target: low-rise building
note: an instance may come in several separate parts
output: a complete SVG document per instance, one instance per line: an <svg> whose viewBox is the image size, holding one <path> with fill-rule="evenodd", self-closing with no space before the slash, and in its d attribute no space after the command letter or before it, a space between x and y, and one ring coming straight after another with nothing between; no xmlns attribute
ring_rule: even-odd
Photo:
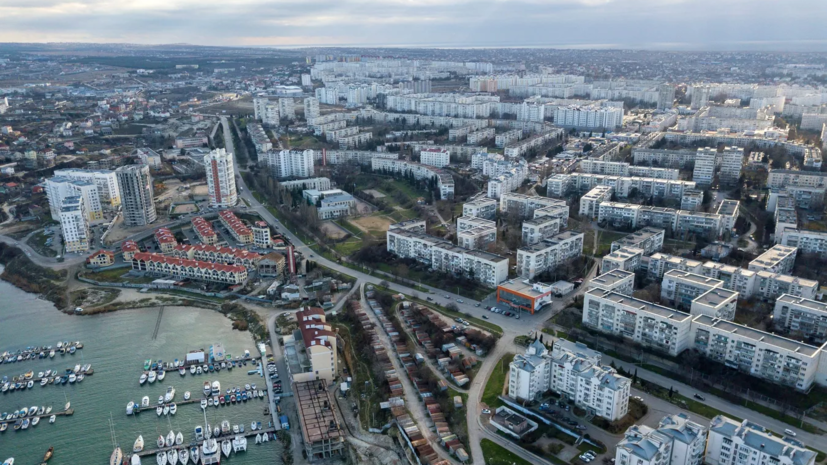
<svg viewBox="0 0 827 465"><path fill-rule="evenodd" d="M168 254L172 253L174 249L178 244L177 240L171 230L167 228L158 228L154 233L154 237L158 245L160 252L164 254Z"/></svg>
<svg viewBox="0 0 827 465"><path fill-rule="evenodd" d="M722 415L712 418L709 426L704 463L711 465L740 465L748 463L782 465L814 465L817 453L806 448L802 443L788 436L776 436L761 426L746 420L738 422Z"/></svg>
<svg viewBox="0 0 827 465"><path fill-rule="evenodd" d="M219 212L219 219L226 229L227 228L235 240L243 244L249 244L253 242L253 236L252 231L231 211L225 210Z"/></svg>
<svg viewBox="0 0 827 465"><path fill-rule="evenodd" d="M490 424L498 430L508 435L519 439L539 428L537 423L519 414L505 406L501 406L496 409L490 420Z"/></svg>
<svg viewBox="0 0 827 465"><path fill-rule="evenodd" d="M191 222L193 229L201 242L201 243L209 245L215 245L218 241L218 237L211 225L208 221L201 217L194 217Z"/></svg>
<svg viewBox="0 0 827 465"><path fill-rule="evenodd" d="M286 264L286 259L284 255L276 252L270 252L270 253L263 255L258 262L257 269L260 276L265 277L273 277L282 276L284 272Z"/></svg>
<svg viewBox="0 0 827 465"><path fill-rule="evenodd" d="M97 267L104 267L113 265L115 262L115 255L113 252L106 250L98 250L92 254L87 258L86 262L88 266Z"/></svg>
<svg viewBox="0 0 827 465"><path fill-rule="evenodd" d="M138 252L133 255L132 266L133 270L160 276L170 276L177 279L189 279L234 285L243 283L247 278L247 268L237 265L229 265L172 257L154 253Z"/></svg>
<svg viewBox="0 0 827 465"><path fill-rule="evenodd" d="M212 262L224 264L244 266L247 270L255 270L258 262L261 258L260 254L243 249L202 244L198 245L179 244L172 250L171 255L175 257L206 262Z"/></svg>
<svg viewBox="0 0 827 465"><path fill-rule="evenodd" d="M533 314L547 304L551 302L551 298L553 294L553 289L551 285L539 282L531 283L527 280L510 280L497 285L497 303L504 303L519 313L521 310L529 312Z"/></svg>
<svg viewBox="0 0 827 465"><path fill-rule="evenodd" d="M122 258L124 262L131 262L135 253L140 252L139 246L136 241L130 240L126 240L121 244Z"/></svg>

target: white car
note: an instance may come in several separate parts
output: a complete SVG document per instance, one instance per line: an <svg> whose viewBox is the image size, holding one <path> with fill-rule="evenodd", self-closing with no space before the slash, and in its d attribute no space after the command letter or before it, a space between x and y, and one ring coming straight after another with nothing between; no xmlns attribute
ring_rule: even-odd
<svg viewBox="0 0 827 465"><path fill-rule="evenodd" d="M482 412L482 414L489 414L491 413L490 409L483 409Z"/></svg>
<svg viewBox="0 0 827 465"><path fill-rule="evenodd" d="M789 429L785 429L784 432L787 435L792 437L796 437L797 435L793 430Z"/></svg>

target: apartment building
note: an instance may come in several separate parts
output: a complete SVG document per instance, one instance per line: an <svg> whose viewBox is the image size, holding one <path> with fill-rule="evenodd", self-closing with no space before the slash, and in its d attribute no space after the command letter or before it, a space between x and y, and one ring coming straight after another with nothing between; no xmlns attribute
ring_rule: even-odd
<svg viewBox="0 0 827 465"><path fill-rule="evenodd" d="M598 289L604 291L611 291L625 295L631 296L634 290L634 283L635 275L633 272L620 269L615 269L597 276L588 282L589 289Z"/></svg>
<svg viewBox="0 0 827 465"><path fill-rule="evenodd" d="M533 218L535 210L546 207L561 206L566 206L566 202L562 200L537 196L531 196L515 193L504 193L500 199L500 212L507 213L515 210L519 216L524 219Z"/></svg>
<svg viewBox="0 0 827 465"><path fill-rule="evenodd" d="M428 148L420 151L420 164L442 168L450 165L450 154L448 150L437 148Z"/></svg>
<svg viewBox="0 0 827 465"><path fill-rule="evenodd" d="M814 300L785 294L778 297L775 303L773 315L773 325L783 331L798 335L820 344L827 340L827 304Z"/></svg>
<svg viewBox="0 0 827 465"><path fill-rule="evenodd" d="M316 97L308 97L303 100L304 114L306 121L312 121L320 116L319 101Z"/></svg>
<svg viewBox="0 0 827 465"><path fill-rule="evenodd" d="M253 236L251 230L231 211L227 210L219 211L219 219L222 224L230 233L237 242L244 244L248 244L253 242Z"/></svg>
<svg viewBox="0 0 827 465"><path fill-rule="evenodd" d="M314 177L316 178L301 179L289 181L284 181L279 183L279 188L286 190L306 190L311 189L321 191L331 190L332 186L330 179L326 177Z"/></svg>
<svg viewBox="0 0 827 465"><path fill-rule="evenodd" d="M665 230L652 227L645 227L620 239L612 242L611 247L611 253L621 248L634 248L643 249L645 255L650 255L662 249L665 236Z"/></svg>
<svg viewBox="0 0 827 465"><path fill-rule="evenodd" d="M525 354L516 354L509 366L510 375L509 380L508 396L514 399L533 401L541 394L550 388L552 371L551 356L543 343L536 339L528 346Z"/></svg>
<svg viewBox="0 0 827 465"><path fill-rule="evenodd" d="M279 151L270 151L266 153L264 158L268 166L272 176L280 179L293 177L304 178L309 178L314 176L314 162L315 156L313 150L283 150Z"/></svg>
<svg viewBox="0 0 827 465"><path fill-rule="evenodd" d="M522 222L522 245L529 245L536 244L544 240L550 238L559 233L561 229L561 222L559 218L548 216L529 219Z"/></svg>
<svg viewBox="0 0 827 465"><path fill-rule="evenodd" d="M766 301L771 301L784 294L789 294L798 297L810 299L815 299L819 288L818 281L806 279L784 274L771 272L762 270L755 273L755 282L753 293Z"/></svg>
<svg viewBox="0 0 827 465"><path fill-rule="evenodd" d="M532 150L540 147L552 140L562 136L562 129L555 129L535 134L525 139L510 143L504 147L504 155L508 158L515 158L524 156Z"/></svg>
<svg viewBox="0 0 827 465"><path fill-rule="evenodd" d="M476 280L487 286L494 287L508 278L508 259L497 255L477 250L471 250L454 245L447 241L419 232L410 231L400 228L395 228L387 230L387 251L403 258L410 258L429 265L432 269L456 275L463 275Z"/></svg>
<svg viewBox="0 0 827 465"><path fill-rule="evenodd" d="M701 295L715 288L723 288L723 282L719 280L688 272L673 269L664 273L661 285L661 298L670 301L670 303L678 308L687 309L691 307L693 301Z"/></svg>
<svg viewBox="0 0 827 465"><path fill-rule="evenodd" d="M698 274L702 274L703 268L703 263L699 261L677 256L657 252L648 257L647 274L649 279L660 281L665 273L671 270L676 270Z"/></svg>
<svg viewBox="0 0 827 465"><path fill-rule="evenodd" d="M659 423L658 428L654 429L644 425L633 425L624 433L624 437L617 444L615 459L616 465L702 465L704 461L704 452L706 445L708 429L700 424L690 421L688 416L682 413L666 415Z"/></svg>
<svg viewBox="0 0 827 465"><path fill-rule="evenodd" d="M310 307L305 307L295 313L298 327L290 336L285 337L285 345L301 346L304 351L300 352L307 363L300 363L302 369L295 371L291 370L290 375L294 382L302 382L323 380L328 384L336 378L338 370L337 333L330 324L326 322L326 316L322 308Z"/></svg>
<svg viewBox="0 0 827 465"><path fill-rule="evenodd" d="M541 208L534 210L534 219L545 217L553 217L560 220L561 229L567 227L569 214L569 207L564 201L558 204Z"/></svg>
<svg viewBox="0 0 827 465"><path fill-rule="evenodd" d="M668 354L675 357L690 346L691 316L685 313L613 291L604 291L600 289L593 289L585 292L584 308L582 320L583 324L599 331L623 337Z"/></svg>
<svg viewBox="0 0 827 465"><path fill-rule="evenodd" d="M691 302L690 315L705 315L730 321L734 320L739 293L722 287L718 287L710 290L700 295Z"/></svg>
<svg viewBox="0 0 827 465"><path fill-rule="evenodd" d="M78 196L83 197L84 209L87 215L87 220L91 222L103 219L103 211L98 189L94 183L84 180L75 180L63 177L53 177L45 180L44 191L45 191L49 202L50 212L53 219L58 220L60 216L60 212L64 198Z"/></svg>
<svg viewBox="0 0 827 465"><path fill-rule="evenodd" d="M171 254L178 243L173 233L170 229L161 227L155 230L153 234L159 249L162 254Z"/></svg>
<svg viewBox="0 0 827 465"><path fill-rule="evenodd" d="M794 388L804 392L808 391L816 379L821 352L819 348L766 332L721 319L717 319L706 315L698 315L693 319L691 331L692 346L707 358L759 378Z"/></svg>
<svg viewBox="0 0 827 465"><path fill-rule="evenodd" d="M484 249L488 244L496 242L497 232L496 222L491 220L475 217L462 217L457 218L457 244L467 249Z"/></svg>
<svg viewBox="0 0 827 465"><path fill-rule="evenodd" d="M694 163L697 152L689 150L668 150L644 148L633 148L632 153L634 165L654 165L662 167L679 168L687 167Z"/></svg>
<svg viewBox="0 0 827 465"><path fill-rule="evenodd" d="M481 197L467 202L463 204L463 216L483 218L493 220L496 218L497 209L499 202L494 199L485 197Z"/></svg>
<svg viewBox="0 0 827 465"><path fill-rule="evenodd" d="M748 269L752 271L768 271L776 273L790 274L794 266L797 250L796 246L789 246L783 245L783 239L781 244L775 245L752 261L748 264Z"/></svg>
<svg viewBox="0 0 827 465"><path fill-rule="evenodd" d="M171 254L174 257L201 261L243 266L249 270L255 270L262 257L260 254L243 249L201 244L197 245L179 244L172 249Z"/></svg>
<svg viewBox="0 0 827 465"><path fill-rule="evenodd" d="M633 177L648 178L668 180L676 181L679 180L679 175L680 171L678 169L670 168L664 168L648 166L640 166L630 165L628 169L628 176Z"/></svg>
<svg viewBox="0 0 827 465"><path fill-rule="evenodd" d="M796 248L803 253L807 253L818 254L822 256L827 256L827 233L820 231L786 228L781 234L780 245ZM777 245L772 248L779 247Z"/></svg>
<svg viewBox="0 0 827 465"><path fill-rule="evenodd" d="M535 244L521 246L517 251L516 273L523 279L531 279L547 270L552 269L572 259L582 255L584 237L584 233L573 231L565 231Z"/></svg>
<svg viewBox="0 0 827 465"><path fill-rule="evenodd" d="M77 196L67 196L62 199L58 220L60 222L64 249L64 253L83 253L89 251L91 238L89 227L88 213L86 211L83 196L75 195Z"/></svg>
<svg viewBox="0 0 827 465"><path fill-rule="evenodd" d="M559 197L586 192L598 185L604 185L613 187L618 198L626 198L636 192L640 195L649 196L657 198L666 198L681 199L685 191L696 188L696 182L688 181L639 177L633 177L613 176L600 174L580 173L575 172L568 174L557 174L549 178L547 182L547 195Z"/></svg>
<svg viewBox="0 0 827 465"><path fill-rule="evenodd" d="M816 452L806 448L802 443L789 436L777 436L763 427L747 420L736 421L724 416L720 415L712 419L709 427L704 462L709 465L740 465L761 464L784 465L815 465Z"/></svg>
<svg viewBox="0 0 827 465"><path fill-rule="evenodd" d="M339 148L345 150L358 148L366 144L371 141L373 137L373 133L369 131L363 131L340 136L335 140L339 143Z"/></svg>
<svg viewBox="0 0 827 465"><path fill-rule="evenodd" d="M580 207L579 214L590 219L593 219L597 217L599 213L599 205L603 202L610 201L614 190L612 186L600 185L595 187L583 196L580 199Z"/></svg>
<svg viewBox="0 0 827 465"><path fill-rule="evenodd" d="M124 226L143 226L153 223L157 218L157 213L155 208L152 179L149 172L149 167L145 165L127 165L119 168L115 171L120 192L123 220Z"/></svg>
<svg viewBox="0 0 827 465"><path fill-rule="evenodd" d="M99 198L101 204L110 208L118 207L121 203L120 190L118 183L118 179L115 171L101 170L65 169L54 170L54 177L65 178L76 181L86 181L95 184L98 190Z"/></svg>
<svg viewBox="0 0 827 465"><path fill-rule="evenodd" d="M692 235L698 235L713 239L720 237L724 230L724 226L729 217L724 217L723 215L693 211L678 210L675 221L674 232L683 237L688 237ZM644 212L653 207L644 207Z"/></svg>
<svg viewBox="0 0 827 465"><path fill-rule="evenodd" d="M702 190L693 189L689 189L684 191L681 197L681 210L694 211L700 210L703 204L703 198L704 194Z"/></svg>
<svg viewBox="0 0 827 465"><path fill-rule="evenodd" d="M706 147L702 148L699 148L695 157L695 162L692 180L698 184L705 185L711 185L715 175L717 156L717 151L715 148Z"/></svg>
<svg viewBox="0 0 827 465"><path fill-rule="evenodd" d="M263 125L272 126L278 126L280 123L280 114L278 102L272 102L267 98L253 98L254 110L254 118L261 121Z"/></svg>
<svg viewBox="0 0 827 465"><path fill-rule="evenodd" d="M600 271L606 273L615 270L621 270L630 272L634 272L639 268L644 256L644 249L634 248L622 248L614 251L609 254L603 256Z"/></svg>
<svg viewBox="0 0 827 465"><path fill-rule="evenodd" d="M289 120L296 120L295 111L295 101L291 98L279 98L278 101L278 105L279 113L281 117Z"/></svg>
<svg viewBox="0 0 827 465"><path fill-rule="evenodd" d="M214 245L218 242L218 238L211 224L202 217L194 217L191 222L193 229L201 242L201 243L209 245Z"/></svg>
<svg viewBox="0 0 827 465"><path fill-rule="evenodd" d="M520 129L513 129L503 133L499 134L495 136L495 144L497 148L502 148L511 143L520 140L523 136L523 131Z"/></svg>
<svg viewBox="0 0 827 465"><path fill-rule="evenodd" d="M253 243L256 247L263 248L269 248L272 244L271 231L269 226L266 222L262 221L256 221L251 227L253 235Z"/></svg>
<svg viewBox="0 0 827 465"><path fill-rule="evenodd" d="M770 188L784 188L790 186L802 187L821 188L827 187L827 172L813 171L783 170L778 170L772 169L769 172L766 184Z"/></svg>
<svg viewBox="0 0 827 465"><path fill-rule="evenodd" d="M138 252L133 255L132 266L133 270L161 276L168 276L178 279L191 279L201 281L214 282L232 285L242 284L247 278L247 270L244 266L220 264L187 259L177 258L155 253Z"/></svg>
<svg viewBox="0 0 827 465"><path fill-rule="evenodd" d="M437 183L437 187L440 193L440 199L451 199L454 195L454 181L452 176L448 173L438 168L432 167L418 163L403 160L379 158L372 158L371 163L372 171L377 172L408 174L412 174L415 179L435 179Z"/></svg>
<svg viewBox="0 0 827 465"><path fill-rule="evenodd" d="M136 241L130 240L126 240L121 244L121 248L122 256L124 262L131 262L132 259L135 253L140 252L140 249Z"/></svg>
<svg viewBox="0 0 827 465"><path fill-rule="evenodd" d="M806 187L789 185L783 188L770 188L767 203L767 211L774 211L776 206L781 207L783 204L787 208L799 208L811 210L819 210L824 207L827 188L823 187ZM792 202L784 203L780 201L785 198L789 198Z"/></svg>
<svg viewBox="0 0 827 465"><path fill-rule="evenodd" d="M739 215L740 202L738 200L726 199L721 202L716 213L722 217L722 229L726 231L733 231L736 222Z"/></svg>
<svg viewBox="0 0 827 465"><path fill-rule="evenodd" d="M609 161L593 159L584 159L579 162L580 171L584 173L623 177L636 177L675 180L679 180L679 169L654 167L650 166L637 166L624 162Z"/></svg>
<svg viewBox="0 0 827 465"><path fill-rule="evenodd" d="M216 208L227 208L235 206L238 202L233 155L232 153L228 153L224 148L219 148L211 151L208 155L204 157L204 162L210 206Z"/></svg>
<svg viewBox="0 0 827 465"><path fill-rule="evenodd" d="M554 123L559 126L566 127L571 127L583 130L600 129L611 129L621 126L624 112L622 108L591 105L584 106L574 105L564 107L559 105L555 110L554 115Z"/></svg>
<svg viewBox="0 0 827 465"><path fill-rule="evenodd" d="M733 147L729 146L724 148L721 154L721 164L719 177L721 184L731 186L736 185L740 178L744 161L744 150L740 147Z"/></svg>

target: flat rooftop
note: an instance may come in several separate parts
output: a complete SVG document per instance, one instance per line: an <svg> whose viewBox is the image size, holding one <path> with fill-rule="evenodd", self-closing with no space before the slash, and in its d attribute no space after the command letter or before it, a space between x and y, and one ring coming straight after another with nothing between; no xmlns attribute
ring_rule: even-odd
<svg viewBox="0 0 827 465"><path fill-rule="evenodd" d="M659 235L661 236L665 236L665 230L652 227L646 227L617 240L612 243L613 247L616 243L620 247L633 247L642 242L650 239Z"/></svg>
<svg viewBox="0 0 827 465"><path fill-rule="evenodd" d="M735 200L727 199L722 202L717 211L717 214L726 216L730 216L734 215L737 211L739 206L739 201Z"/></svg>
<svg viewBox="0 0 827 465"><path fill-rule="evenodd" d="M756 342L760 342L793 352L801 354L805 356L812 357L819 353L819 348L745 326L736 324L726 320L717 319L704 315L699 315L692 321L699 325L714 329L720 332L727 332Z"/></svg>
<svg viewBox="0 0 827 465"><path fill-rule="evenodd" d="M674 269L667 271L664 275L664 281L667 277L669 278L704 286L715 287L722 287L723 281L716 279L693 273Z"/></svg>
<svg viewBox="0 0 827 465"><path fill-rule="evenodd" d="M498 285L498 288L514 293L522 294L534 298L543 296L551 292L551 285L543 283L537 283L547 288L547 290L543 292L534 289L534 285L526 280L509 280Z"/></svg>
<svg viewBox="0 0 827 465"><path fill-rule="evenodd" d="M621 281L629 278L630 277L634 278L634 273L632 272L620 269L615 269L613 270L598 276L589 281L589 285L593 284L599 286L611 287Z"/></svg>
<svg viewBox="0 0 827 465"><path fill-rule="evenodd" d="M666 307L625 295L612 291L606 291L599 289L591 289L585 293L610 301L616 304L631 307L635 309L653 314L663 318L678 322L683 322L692 318L691 314L684 313L677 310Z"/></svg>
<svg viewBox="0 0 827 465"><path fill-rule="evenodd" d="M815 312L827 314L827 304L817 301L787 294L783 294L775 300L778 302L786 303L803 307Z"/></svg>
<svg viewBox="0 0 827 465"><path fill-rule="evenodd" d="M723 304L730 302L732 298L736 298L739 294L738 292L723 288L714 288L702 294L693 300L692 304L697 303L711 307L718 307Z"/></svg>
<svg viewBox="0 0 827 465"><path fill-rule="evenodd" d="M296 402L301 428L305 443L314 443L319 441L343 439L344 435L334 411L333 400L325 386L325 381L309 381L293 384L293 390Z"/></svg>

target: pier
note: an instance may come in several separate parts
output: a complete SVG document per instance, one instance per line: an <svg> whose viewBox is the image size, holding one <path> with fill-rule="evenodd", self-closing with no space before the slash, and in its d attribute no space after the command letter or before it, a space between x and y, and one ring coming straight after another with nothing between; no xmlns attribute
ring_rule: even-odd
<svg viewBox="0 0 827 465"><path fill-rule="evenodd" d="M193 404L199 404L204 397L195 398L191 396L190 400L182 400L178 402L173 401L168 403L151 405L147 407L141 407L138 405L134 406L133 414L148 411L156 411L157 407L161 407L175 403L177 406ZM249 397L247 401L237 400L235 403L231 402L226 402L217 406L213 405L212 399L216 398L218 396L213 396L207 397L209 403L207 408L213 407L216 408L230 406L239 404L243 404L249 401L256 400L265 400L267 396L266 392L263 396ZM251 390L246 392L252 392ZM223 396L227 394L222 394Z"/></svg>
<svg viewBox="0 0 827 465"><path fill-rule="evenodd" d="M8 419L0 421L0 424L7 424L10 429L16 421L21 421L27 419L40 418L42 424L44 418L46 420L46 424L48 424L48 420L53 414L57 417L64 416L70 416L74 414L74 409L63 410L65 411L56 412L52 412L48 414L38 415L33 415L15 419ZM28 428L32 428L31 424ZM7 433L10 430L6 430Z"/></svg>
<svg viewBox="0 0 827 465"><path fill-rule="evenodd" d="M219 454L221 454L220 445L221 441L226 440L231 440L237 436L243 436L248 438L248 448L255 445L254 438L251 442L249 438L253 438L258 434L268 434L271 436L270 441L273 441L276 430L272 427L268 427L260 430L249 431L245 428L245 432L236 434L231 432L215 438L219 445ZM143 457L154 455L163 452L165 453L170 450L187 448L188 449L193 446L201 447L203 440L194 440L189 443L184 443L167 447L153 449L149 450L145 449L142 451L137 453L138 456Z"/></svg>
<svg viewBox="0 0 827 465"><path fill-rule="evenodd" d="M14 377L6 382L0 382L3 394L26 391L34 388L37 386L44 387L53 385L74 384L68 381L69 374L73 374L77 376L82 375L86 377L94 374L94 370L89 366L87 370L80 369L76 372L72 369L68 369L61 373L54 373L47 377L33 376L27 379L24 375L19 375L15 381ZM31 388L26 387L30 380L33 384ZM47 384L41 384L43 379L47 380ZM82 380L74 382L79 384ZM10 388L15 385L14 389ZM65 376L66 380L62 380Z"/></svg>

